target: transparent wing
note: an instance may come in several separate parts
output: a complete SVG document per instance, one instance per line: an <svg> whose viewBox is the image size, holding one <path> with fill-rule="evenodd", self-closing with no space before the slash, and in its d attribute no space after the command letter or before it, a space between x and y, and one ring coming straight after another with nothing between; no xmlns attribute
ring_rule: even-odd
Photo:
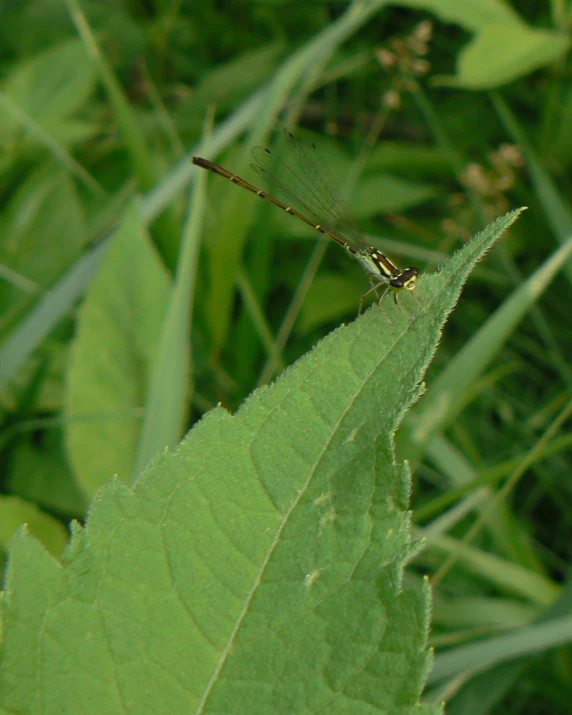
<svg viewBox="0 0 572 715"><path fill-rule="evenodd" d="M342 231L352 237L353 242L363 248L367 248L368 244L356 224L341 193L334 180L327 164L323 159L316 146L313 142L297 138L285 128L283 131L288 147L295 158L301 172L306 175L308 188L311 193L320 203Z"/></svg>
<svg viewBox="0 0 572 715"><path fill-rule="evenodd" d="M323 226L340 234L345 241L354 247L367 248L368 245L350 214L345 201L337 188L325 163L313 143L297 139L288 130L284 131L289 156L293 156L295 161L290 163L277 158L274 153L263 147L256 147L251 151L255 162L251 166L267 183L275 187L291 206Z"/></svg>
<svg viewBox="0 0 572 715"><path fill-rule="evenodd" d="M278 160L276 155L268 149L263 147L255 147L251 153L256 162L251 164L251 168L264 179L267 184L275 188L280 195L294 208L305 214L317 223L323 223L324 212L312 202L301 198L305 193L301 187L302 185L298 176L286 163Z"/></svg>

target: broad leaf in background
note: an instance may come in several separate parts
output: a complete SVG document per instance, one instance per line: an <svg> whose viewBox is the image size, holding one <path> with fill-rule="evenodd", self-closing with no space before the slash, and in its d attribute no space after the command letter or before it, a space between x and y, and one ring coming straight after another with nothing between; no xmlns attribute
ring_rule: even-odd
<svg viewBox="0 0 572 715"><path fill-rule="evenodd" d="M379 174L375 176L366 176L359 181L357 189L351 199L352 215L359 219L377 214L392 212L400 213L421 205L435 198L438 192L434 187L404 179L385 173Z"/></svg>
<svg viewBox="0 0 572 715"><path fill-rule="evenodd" d="M84 105L96 82L96 72L92 61L79 39L73 39L54 46L22 62L9 74L2 87L2 91L8 100L58 142L65 146L84 141L97 131L97 125L72 117ZM17 147L21 128L19 119L11 115L6 108L0 127L0 143L7 147ZM33 136L26 134L27 141L34 142Z"/></svg>
<svg viewBox="0 0 572 715"><path fill-rule="evenodd" d="M4 338L18 318L37 301L37 293L48 288L69 266L80 254L88 239L85 223L85 217L76 187L67 171L51 164L30 173L14 193L4 210L1 234L4 238L0 243L0 263L8 267L31 283L31 290L26 292L18 285L0 281L0 304L2 308L2 318L0 322L1 337Z"/></svg>
<svg viewBox="0 0 572 715"><path fill-rule="evenodd" d="M460 251L435 275L421 278L418 297L403 295L401 311L389 299L349 326L339 328L269 387L256 391L234 417L221 408L213 409L189 434L176 452L159 455L131 490L117 479L102 489L92 507L85 529L77 527L60 566L24 531L13 541L3 603L4 640L0 673L0 705L7 711L49 714L81 710L82 714L217 712L332 712L439 713L439 706L421 706L418 701L432 660L426 646L429 612L427 587L402 590L403 567L419 547L412 542L407 511L410 482L407 468L394 463L393 437L406 409L419 396L422 377L470 269L518 214L517 210L496 221Z"/></svg>
<svg viewBox="0 0 572 715"><path fill-rule="evenodd" d="M278 65L278 61L285 48L280 42L252 50L248 50L225 63L219 64L204 76L193 92L192 100L189 104L189 111L202 122L205 114L211 106L216 106L218 112L223 113L232 109L250 93L254 91L268 81Z"/></svg>
<svg viewBox="0 0 572 715"><path fill-rule="evenodd" d="M570 39L562 34L542 29L530 28L523 24L515 24L491 23L471 42L459 56L457 67L457 77L450 83L469 89L488 89L502 86L561 58L570 48Z"/></svg>
<svg viewBox="0 0 572 715"><path fill-rule="evenodd" d="M339 316L346 315L353 310L360 299L360 284L363 290L363 285L360 280L359 266L357 271L338 274L322 270L314 279L302 306L297 326L297 332L301 335L307 334L318 325L322 325L327 322L335 320L340 321Z"/></svg>
<svg viewBox="0 0 572 715"><path fill-rule="evenodd" d="M530 27L508 2L501 0L487 0L483 2L452 2L448 0L407 0L398 4L409 7L422 8L432 13L445 22L455 23L476 34L473 40L461 53L457 65L457 75L451 78L440 78L440 83L471 89L489 89L498 87L525 75L562 57L567 51L570 44L569 38L563 33Z"/></svg>
<svg viewBox="0 0 572 715"><path fill-rule="evenodd" d="M2 496L0 498L0 570L3 570L9 540L20 525L26 523L30 531L49 551L56 558L60 557L66 544L68 536L66 530L58 520L52 516L41 511L36 505L14 496Z"/></svg>
<svg viewBox="0 0 572 715"><path fill-rule="evenodd" d="M134 466L133 462L141 427L141 411L146 403L150 371L166 309L169 292L168 276L141 222L137 204L125 217L79 312L76 338L73 342L66 394L66 446L69 459L79 485L87 496L92 496L100 486L116 475L128 483L132 481Z"/></svg>

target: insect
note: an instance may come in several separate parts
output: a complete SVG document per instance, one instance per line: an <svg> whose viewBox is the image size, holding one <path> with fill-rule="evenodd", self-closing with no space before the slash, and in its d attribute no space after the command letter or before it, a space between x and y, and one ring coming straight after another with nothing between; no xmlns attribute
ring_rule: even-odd
<svg viewBox="0 0 572 715"><path fill-rule="evenodd" d="M250 166L269 184L275 186L288 203L281 201L219 165L201 157L192 157L193 164L210 171L255 194L309 225L323 235L337 243L354 256L366 271L372 287L362 295L359 310L361 315L365 298L374 291L379 303L388 291L392 291L396 305L398 293L405 290L411 291L415 289L419 272L416 267L399 268L380 250L368 244L354 222L340 193L336 190L324 164L319 160L315 145L298 139L288 131L284 130L287 144L296 161L296 168L280 162L274 162L274 154L268 148L256 147L251 151L255 161ZM272 172L277 166L280 170L280 179ZM377 293L380 289L384 289L382 294Z"/></svg>

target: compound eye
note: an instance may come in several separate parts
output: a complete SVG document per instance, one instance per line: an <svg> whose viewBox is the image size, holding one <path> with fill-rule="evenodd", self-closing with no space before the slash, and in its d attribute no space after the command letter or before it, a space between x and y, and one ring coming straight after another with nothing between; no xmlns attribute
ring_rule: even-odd
<svg viewBox="0 0 572 715"><path fill-rule="evenodd" d="M404 283L402 279L391 279L389 283L390 287L394 288L395 289L401 289L404 287Z"/></svg>

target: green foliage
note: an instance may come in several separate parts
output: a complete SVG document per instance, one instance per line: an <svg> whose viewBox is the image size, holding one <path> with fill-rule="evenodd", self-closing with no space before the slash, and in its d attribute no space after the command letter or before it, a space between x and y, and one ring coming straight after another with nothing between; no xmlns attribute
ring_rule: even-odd
<svg viewBox="0 0 572 715"><path fill-rule="evenodd" d="M474 33L476 37L460 52L457 64L457 75L446 82L455 86L474 89L490 89L507 83L561 58L570 46L569 38L558 32L529 27L520 15L502 0L486 0L482 2L466 4L455 3L450 0L411 0L403 4L430 10L447 22L453 22Z"/></svg>
<svg viewBox="0 0 572 715"><path fill-rule="evenodd" d="M429 614L427 586L402 592L403 567L419 547L411 541L407 511L410 483L408 469L393 462L393 434L408 405L418 397L420 380L438 342L441 325L454 305L469 270L519 212L502 218L452 258L439 274L420 280L420 301L404 296L402 310L391 303L334 332L269 387L254 393L233 418L220 407L205 415L174 453L158 457L130 491L115 481L99 493L84 530L76 530L59 569L24 532L14 540L4 603L5 634L1 688L5 710L66 712L81 700L84 714L127 709L134 712L228 711L237 707L248 712L369 709L379 712L437 712L441 709L416 706L431 659L424 648ZM124 265L122 258L142 237L133 230L133 219L119 233L100 274L102 283L123 283L107 273ZM75 358L79 363L91 312L105 314L97 278L84 310L86 326L80 333ZM105 400L104 387L88 376L81 381L93 384ZM44 584L40 596L34 587L38 579Z"/></svg>
<svg viewBox="0 0 572 715"><path fill-rule="evenodd" d="M21 114L29 117L61 147L68 147L90 138L97 129L97 125L81 122L76 115L95 88L96 73L83 44L77 38L56 45L22 62L5 78L2 89L3 102L9 101L11 106L17 107L18 115L7 116L1 126L0 142L5 145L16 143L21 132ZM23 136L24 147L19 146L17 155L29 144L35 143L32 129L31 135ZM6 162L7 156L2 160Z"/></svg>
<svg viewBox="0 0 572 715"><path fill-rule="evenodd" d="M115 235L97 276L91 284L78 316L76 336L71 346L66 387L66 444L69 460L79 485L86 496L93 497L97 489L115 475L130 483L135 474L135 460L141 425L138 408L146 402L150 371L156 354L158 334L164 319L169 290L169 280L141 224L136 206L126 215L121 227Z"/></svg>
<svg viewBox="0 0 572 715"><path fill-rule="evenodd" d="M422 699L457 713L567 712L569 708L571 453L570 283L572 241L569 49L572 16L565 3L417 0L390 5L383 0L348 4L269 2L155 2L103 3L90 0L24 0L3 5L0 26L0 498L3 559L11 536L22 522L53 556L48 556L28 534L14 537L5 649L27 661L1 676L49 671L62 641L51 631L41 654L14 646L14 622L33 639L46 604L71 594L87 619L65 612L66 639L49 691L107 640L97 667L120 669L130 687L174 687L192 641L163 635L189 620L176 610L201 595L190 558L215 543L213 563L193 565L208 586L212 574L235 588L223 607L210 599L199 626L228 628L227 615L247 602L236 584L258 561L229 560L220 519L196 531L206 512L192 506L205 477L193 460L206 449L196 438L222 423L232 433L312 364L312 382L322 391L311 407L331 407L352 385L349 346L357 334L366 359L379 366L347 414L365 409L355 439L369 458L361 479L338 480L336 495L353 525L370 526L369 549L383 549L379 504L363 495L394 492L407 471L393 465L390 410L416 396L408 361L422 354L419 375L451 299L433 271L473 235L515 206L531 207L475 269L429 367L424 398L405 412L397 439L397 463L410 462L413 475L413 541L425 538L426 549L409 554L404 500L382 518L394 519L404 540L392 563L362 564L346 583L367 607L359 612L334 599L299 615L304 631L292 652L317 685L363 684L365 651L387 645L399 623L398 651L420 656L405 692L415 704L426 678L424 575L430 573L435 609L429 643L437 652ZM402 297L403 316L387 298L378 310L327 338L340 348L335 361L321 338L353 318L367 282L360 267L309 227L217 177L201 175L188 158L200 154L257 183L249 167L251 146L272 144L283 125L315 142L367 237L399 266L416 265L423 274L417 292ZM247 469L249 491L233 502L245 464L235 460L213 487L210 507L242 527L240 545L249 556L264 549L279 509L258 509L259 481ZM302 403L310 393L306 379L285 401L294 412L289 421L277 407L267 418L301 449L322 443L327 467L354 442L323 444L324 421ZM311 481L285 530L299 528L295 541L277 542L290 568L297 556L355 559L366 530L351 529L326 552L302 528L317 528L301 503L320 482ZM170 669L141 678L139 669L157 661L124 647L130 632L160 652ZM267 449L262 460L283 490L297 479L284 452ZM172 502L180 510L167 547L157 545L157 509ZM313 599L333 573L303 568L302 593ZM184 600L165 590L165 558L175 553ZM273 668L282 654L270 637L247 666ZM363 695L381 690L377 681L367 683L344 709L372 712ZM66 528L72 518L83 523L58 566ZM223 433L208 463L221 464L244 451L222 449ZM414 603L408 622L379 613L380 603L397 615L409 599ZM305 355L275 386L244 399ZM90 597L99 573L107 578L102 602ZM286 708L301 691L291 688L273 706ZM178 480L185 498L160 491ZM194 427L178 453L163 454ZM357 617L373 626L356 639ZM410 556L403 591L398 589L402 566ZM436 295L444 312L423 323L435 306ZM107 557L124 581L104 572ZM134 624L133 602L148 611ZM348 636L333 654L322 646ZM86 711L78 696L67 712ZM410 347L396 366L397 344ZM264 610L278 623L277 602ZM107 669L101 683L119 682ZM239 662L230 650L224 668ZM79 676L90 682L91 662ZM395 348L380 360L385 341ZM158 503L140 501L145 490Z"/></svg>
<svg viewBox="0 0 572 715"><path fill-rule="evenodd" d="M36 536L54 557L60 558L67 541L67 535L66 531L59 521L42 512L36 506L16 497L0 497L0 558L3 568L9 542L13 534L22 523L27 523L31 533Z"/></svg>

